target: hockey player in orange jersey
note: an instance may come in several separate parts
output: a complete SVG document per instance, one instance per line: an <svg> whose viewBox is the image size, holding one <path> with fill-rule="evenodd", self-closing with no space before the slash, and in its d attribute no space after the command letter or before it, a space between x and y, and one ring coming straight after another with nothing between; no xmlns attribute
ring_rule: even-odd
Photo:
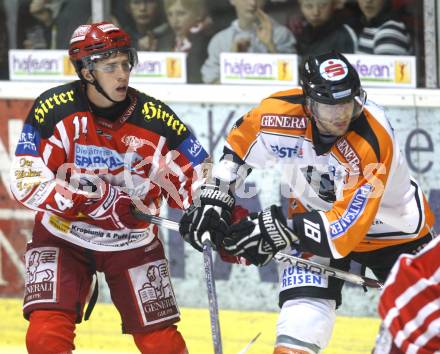
<svg viewBox="0 0 440 354"><path fill-rule="evenodd" d="M343 55L332 52L307 58L301 69L301 88L274 93L238 120L227 136L223 156L213 169L214 183L202 187L201 205L190 207L181 220L181 235L196 248L200 249L200 238L204 231L209 230L215 242L231 254L244 257L257 266L266 265L279 250L296 254L313 254L313 260L348 271L350 262L354 260L370 268L381 282L385 280L392 266L400 254L416 252L431 240L434 217L418 183L412 178L384 110L367 99L356 71ZM279 303L281 310L277 325L277 335L274 353L318 353L328 345L334 325L336 308L341 304L342 280L330 277L318 277L289 265L283 265L280 270L280 286ZM230 214L234 201L234 193L252 169L267 169L277 165L281 166L283 195L291 199L287 218L279 206L273 205L261 212L253 214L234 225L230 226Z"/></svg>
<svg viewBox="0 0 440 354"><path fill-rule="evenodd" d="M137 60L137 54L127 33L111 23L105 22L79 26L73 34L69 47L69 55L80 79L48 90L37 98L26 120L16 150L11 176L11 189L16 199L25 206L37 212L32 238L26 253L26 274L23 312L29 323L26 339L27 351L32 354L48 354L71 353L74 348L75 325L88 317L91 311L83 311L95 271L104 272L112 300L121 315L122 332L131 334L139 350L144 353L181 354L187 353L185 342L176 325L180 316L170 277L162 243L157 234L157 226L138 221L131 213L133 204L157 216L163 201L173 208L185 209L190 205L193 190L201 176L201 167L207 153L186 126L166 104L129 86L130 73Z"/></svg>

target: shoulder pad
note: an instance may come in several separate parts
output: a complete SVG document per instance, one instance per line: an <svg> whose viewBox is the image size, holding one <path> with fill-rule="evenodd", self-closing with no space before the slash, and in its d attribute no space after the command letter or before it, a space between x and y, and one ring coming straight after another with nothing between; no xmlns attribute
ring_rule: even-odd
<svg viewBox="0 0 440 354"><path fill-rule="evenodd" d="M81 85L80 81L75 81L70 83L52 88L42 93L35 101L31 112L29 118L33 120L43 128L42 131L48 130L47 133L52 130L55 125L69 115L79 111L89 110L88 109L81 92ZM45 126L48 129L44 129Z"/></svg>
<svg viewBox="0 0 440 354"><path fill-rule="evenodd" d="M177 139L177 144L184 140L188 133L188 129L184 123L179 118L173 110L166 104L161 101L142 93L139 93L139 101L133 123L137 125L171 139L172 141Z"/></svg>

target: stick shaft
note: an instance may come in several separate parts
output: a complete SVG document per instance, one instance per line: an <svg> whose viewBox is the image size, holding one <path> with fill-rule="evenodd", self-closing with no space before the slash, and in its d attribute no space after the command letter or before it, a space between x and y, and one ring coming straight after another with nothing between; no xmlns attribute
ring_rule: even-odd
<svg viewBox="0 0 440 354"><path fill-rule="evenodd" d="M356 284L361 286L365 286L375 288L382 288L383 286L380 282L374 279L358 275L327 266L308 260L281 252L278 252L273 258L279 262L287 263L309 271L315 274L334 277L342 280Z"/></svg>
<svg viewBox="0 0 440 354"><path fill-rule="evenodd" d="M214 272L214 265L212 255L212 248L210 239L209 232L205 232L202 236L203 244L203 253L204 263L205 277L207 289L209 306L212 340L213 340L214 352L216 354L223 354L222 345L220 325L219 316L219 312L216 289L215 285Z"/></svg>
<svg viewBox="0 0 440 354"><path fill-rule="evenodd" d="M319 275L331 276L355 284L375 288L381 288L384 286L378 281L371 278L361 276L324 265L308 260L280 252L279 252L273 257L276 261L293 265ZM173 230L178 231L179 229L179 223L165 218L145 214L135 209L135 216L148 222Z"/></svg>
<svg viewBox="0 0 440 354"><path fill-rule="evenodd" d="M210 315L211 331L214 349L214 354L223 354L219 317L219 312L214 274L214 266L212 254L212 249L209 232L205 232L202 236L203 248L204 270L208 296L208 302ZM179 231L179 223L168 219L143 213L137 209L134 210L134 215L138 218L165 228L176 231Z"/></svg>

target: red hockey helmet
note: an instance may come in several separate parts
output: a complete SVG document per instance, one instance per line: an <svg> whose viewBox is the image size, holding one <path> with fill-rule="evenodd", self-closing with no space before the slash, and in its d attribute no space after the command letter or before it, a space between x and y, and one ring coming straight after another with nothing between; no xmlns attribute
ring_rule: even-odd
<svg viewBox="0 0 440 354"><path fill-rule="evenodd" d="M128 52L131 67L137 64L137 54L135 49L131 45L131 40L129 35L123 30L111 23L107 22L101 22L88 25L81 25L74 31L69 44L69 57L76 70L79 75L82 68L92 69L95 62L100 59L104 59L109 57L113 54L119 52Z"/></svg>

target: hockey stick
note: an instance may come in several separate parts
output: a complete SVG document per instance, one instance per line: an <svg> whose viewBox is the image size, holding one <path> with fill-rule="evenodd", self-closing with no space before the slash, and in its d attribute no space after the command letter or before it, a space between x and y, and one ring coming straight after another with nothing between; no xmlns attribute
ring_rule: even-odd
<svg viewBox="0 0 440 354"><path fill-rule="evenodd" d="M220 326L219 317L219 313L217 297L216 292L214 274L214 267L212 255L212 247L209 232L205 232L202 236L203 250L204 266L206 283L208 295L209 308L211 327L211 331L214 349L214 354L222 354L222 344Z"/></svg>
<svg viewBox="0 0 440 354"><path fill-rule="evenodd" d="M363 276L358 275L344 271L328 266L298 257L281 252L278 252L273 258L279 262L288 263L294 266L304 269L318 275L330 276L362 286L381 289L383 288L383 284L377 280Z"/></svg>
<svg viewBox="0 0 440 354"><path fill-rule="evenodd" d="M273 258L279 262L287 263L309 271L314 274L330 276L352 283L363 286L382 289L383 288L383 284L377 280L340 270L339 269L324 265L308 260L280 252L278 252ZM179 229L179 223L165 218L145 214L137 210L134 211L136 217L151 223L173 230L178 231Z"/></svg>
<svg viewBox="0 0 440 354"><path fill-rule="evenodd" d="M205 277L208 295L212 340L213 340L214 352L216 354L222 354L222 344L220 327L218 303L216 292L214 274L214 265L212 255L212 247L209 232L205 232L202 236L204 267ZM147 222L161 226L174 231L179 231L179 223L173 221L168 219L152 215L146 214L136 208L132 210L136 218L147 221Z"/></svg>
<svg viewBox="0 0 440 354"><path fill-rule="evenodd" d="M247 353L250 348L254 342L258 339L261 334L261 332L260 332L252 339L251 340L240 352L236 353L239 354L243 354Z"/></svg>

